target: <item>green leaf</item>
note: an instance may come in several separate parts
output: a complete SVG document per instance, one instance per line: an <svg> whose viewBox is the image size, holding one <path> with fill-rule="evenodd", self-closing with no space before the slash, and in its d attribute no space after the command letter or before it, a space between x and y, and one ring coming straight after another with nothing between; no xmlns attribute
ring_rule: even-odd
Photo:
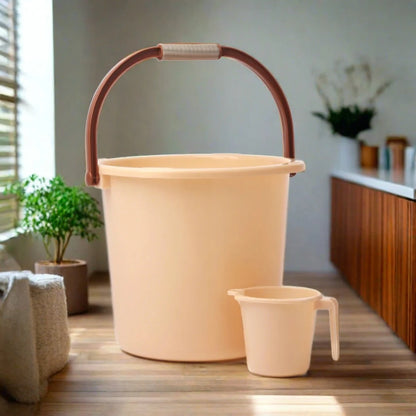
<svg viewBox="0 0 416 416"><path fill-rule="evenodd" d="M325 121L329 121L327 119L327 116L324 114L320 112L312 112L312 116L313 115Z"/></svg>

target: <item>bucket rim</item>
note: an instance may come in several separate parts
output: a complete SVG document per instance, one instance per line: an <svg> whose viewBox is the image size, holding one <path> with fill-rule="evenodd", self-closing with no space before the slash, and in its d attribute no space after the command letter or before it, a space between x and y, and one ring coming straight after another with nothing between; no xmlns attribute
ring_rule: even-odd
<svg viewBox="0 0 416 416"><path fill-rule="evenodd" d="M235 300L250 303L280 304L293 304L304 303L314 301L322 297L323 295L319 290L307 287L301 286L297 286L283 285L279 286L275 285L271 286L257 286L249 287L241 289L231 289L226 292L230 296L234 296ZM281 299L277 298L270 298L250 296L246 295L245 292L254 289L282 289L280 288L289 289L299 289L311 291L311 295L302 297L294 298Z"/></svg>
<svg viewBox="0 0 416 416"><path fill-rule="evenodd" d="M239 153L197 153L193 154L170 154L152 155L132 156L112 158L103 158L98 160L99 169L100 175L126 177L149 178L209 178L222 177L252 175L277 174L288 174L301 172L305 170L305 163L300 160L295 160L280 156L247 154ZM147 166L143 167L121 166L116 164L123 161L144 160L154 158L161 159L184 158L193 159L191 158L233 159L238 158L267 159L276 163L265 163L252 166L208 167L195 168L177 167L151 167Z"/></svg>

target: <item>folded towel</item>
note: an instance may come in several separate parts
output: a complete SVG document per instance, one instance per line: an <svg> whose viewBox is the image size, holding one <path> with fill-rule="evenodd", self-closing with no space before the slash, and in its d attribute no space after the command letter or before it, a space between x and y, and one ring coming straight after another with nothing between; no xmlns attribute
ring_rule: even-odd
<svg viewBox="0 0 416 416"><path fill-rule="evenodd" d="M62 277L53 275L34 275L29 271L0 273L0 387L16 400L25 403L35 403L47 392L47 379L66 365L70 344L68 331L66 301Z"/></svg>

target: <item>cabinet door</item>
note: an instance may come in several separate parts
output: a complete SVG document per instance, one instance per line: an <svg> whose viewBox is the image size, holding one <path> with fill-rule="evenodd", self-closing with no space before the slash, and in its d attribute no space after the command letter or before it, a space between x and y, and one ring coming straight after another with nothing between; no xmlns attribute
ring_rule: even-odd
<svg viewBox="0 0 416 416"><path fill-rule="evenodd" d="M331 261L356 291L412 349L416 350L416 202L411 200L338 179L332 178L331 255Z"/></svg>
<svg viewBox="0 0 416 416"><path fill-rule="evenodd" d="M358 248L360 242L362 210L362 187L338 179L332 178L332 205L331 228L331 253L330 258L332 262L349 282L354 289L359 290L360 284L360 276L359 272L360 262L360 251Z"/></svg>
<svg viewBox="0 0 416 416"><path fill-rule="evenodd" d="M361 210L359 243L356 247L360 252L360 264L358 273L360 282L358 293L377 313L381 313L381 283L383 247L382 248L383 238L383 193L366 187L361 187Z"/></svg>
<svg viewBox="0 0 416 416"><path fill-rule="evenodd" d="M383 234L382 257L382 305L381 316L391 328L395 331L397 330L396 321L396 306L398 279L398 267L396 261L399 236L396 231L398 222L396 202L396 196L389 194L384 194L382 199L383 207Z"/></svg>
<svg viewBox="0 0 416 416"><path fill-rule="evenodd" d="M382 302L382 308L381 315L390 327L410 346L415 350L414 340L416 329L414 320L416 311L415 296L415 249L415 203L416 202L384 193L383 198L383 222L384 228L383 237Z"/></svg>

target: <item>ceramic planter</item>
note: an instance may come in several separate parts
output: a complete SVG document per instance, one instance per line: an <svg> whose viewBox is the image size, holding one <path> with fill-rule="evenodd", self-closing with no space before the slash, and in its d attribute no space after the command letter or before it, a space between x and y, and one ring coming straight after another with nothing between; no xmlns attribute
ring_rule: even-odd
<svg viewBox="0 0 416 416"><path fill-rule="evenodd" d="M338 163L337 165L338 169L344 170L348 171L358 169L360 162L360 143L358 140L340 136L341 137L337 137L339 144L338 153Z"/></svg>
<svg viewBox="0 0 416 416"><path fill-rule="evenodd" d="M63 276L66 294L68 314L71 315L86 312L88 309L88 289L87 266L86 262L82 260L64 260L64 263L58 264L47 261L35 262L35 273L40 274L53 274Z"/></svg>

